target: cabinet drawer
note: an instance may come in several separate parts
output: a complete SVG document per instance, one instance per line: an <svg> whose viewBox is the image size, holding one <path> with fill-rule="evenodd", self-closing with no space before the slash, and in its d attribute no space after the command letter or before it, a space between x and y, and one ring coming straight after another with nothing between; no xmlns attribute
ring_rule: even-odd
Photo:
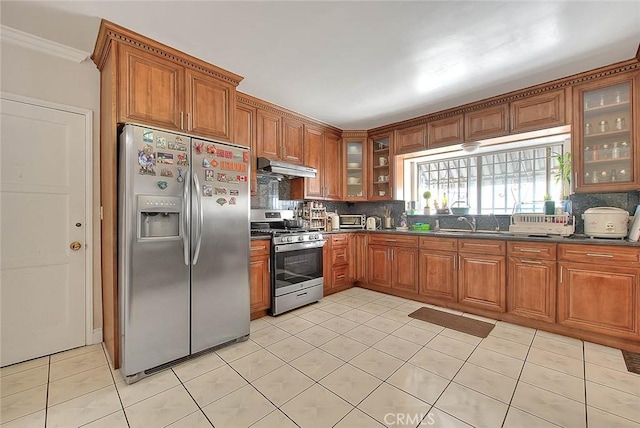
<svg viewBox="0 0 640 428"><path fill-rule="evenodd" d="M532 259L556 260L556 244L533 242L525 242L511 241L507 243L507 250L509 256Z"/></svg>
<svg viewBox="0 0 640 428"><path fill-rule="evenodd" d="M421 249L428 249L442 251L447 251L456 252L458 247L458 239L435 237L419 237L419 245Z"/></svg>
<svg viewBox="0 0 640 428"><path fill-rule="evenodd" d="M348 245L349 234L331 234L330 237L332 248L335 248L340 246L344 246Z"/></svg>
<svg viewBox="0 0 640 428"><path fill-rule="evenodd" d="M369 243L372 244L383 245L416 247L417 249L418 243L418 236L404 236L392 234L370 234L369 237Z"/></svg>
<svg viewBox="0 0 640 428"><path fill-rule="evenodd" d="M629 266L638 266L637 263L640 263L640 248L635 247L583 245L575 244L558 244L558 260L564 261L612 265Z"/></svg>
<svg viewBox="0 0 640 428"><path fill-rule="evenodd" d="M506 255L506 241L489 240L481 239L459 239L458 246L459 252L465 253L489 254L494 255Z"/></svg>
<svg viewBox="0 0 640 428"><path fill-rule="evenodd" d="M265 255L270 255L270 240L255 240L251 241L250 252L250 256Z"/></svg>
<svg viewBox="0 0 640 428"><path fill-rule="evenodd" d="M348 273L349 267L347 266L340 266L332 268L332 287L338 287L346 285L349 283L349 277Z"/></svg>
<svg viewBox="0 0 640 428"><path fill-rule="evenodd" d="M337 248L333 247L331 253L331 261L330 259L331 266L338 266L348 264L349 260L349 254L348 247L342 246Z"/></svg>

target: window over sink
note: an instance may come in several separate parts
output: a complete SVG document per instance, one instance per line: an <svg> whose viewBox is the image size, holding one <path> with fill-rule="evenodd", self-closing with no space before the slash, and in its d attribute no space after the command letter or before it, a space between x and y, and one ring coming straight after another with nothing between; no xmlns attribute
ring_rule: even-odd
<svg viewBox="0 0 640 428"><path fill-rule="evenodd" d="M556 179L559 169L558 156L564 156L570 149L569 133L546 137L485 146L472 153L460 151L425 155L404 160L405 182L405 189L409 190L405 198L416 202L416 207L420 213L426 204L423 195L425 191L431 191L431 197L428 203L434 215L434 200L442 207L442 201L446 198L448 206L470 207L469 214L511 214L515 212L543 212L545 195L549 195L555 200L560 199L564 182Z"/></svg>

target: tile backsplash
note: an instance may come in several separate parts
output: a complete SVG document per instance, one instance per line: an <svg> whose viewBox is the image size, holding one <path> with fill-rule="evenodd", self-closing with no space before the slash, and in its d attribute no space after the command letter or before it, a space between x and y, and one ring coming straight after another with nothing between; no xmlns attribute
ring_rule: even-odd
<svg viewBox="0 0 640 428"><path fill-rule="evenodd" d="M576 219L576 233L584 233L584 223L581 216L588 208L606 206L624 209L633 215L637 206L640 202L640 192L636 191L628 192L579 194L571 195L573 214ZM290 181L286 179L279 180L272 176L258 176L257 185L257 195L251 197L251 207L267 209L293 209L304 201L290 200ZM362 214L383 217L386 209L390 210L394 224L398 223L401 215L405 210L407 204L403 201L356 202L337 202L325 201L324 204L329 212L336 212L340 214ZM457 216L451 215L426 216L422 215L408 216L408 224L419 222L434 224L437 218L442 228L456 228L463 229L467 226L457 221ZM478 229L491 230L495 229L498 222L500 230L508 230L510 221L510 215L498 215L494 217L487 215L476 216Z"/></svg>

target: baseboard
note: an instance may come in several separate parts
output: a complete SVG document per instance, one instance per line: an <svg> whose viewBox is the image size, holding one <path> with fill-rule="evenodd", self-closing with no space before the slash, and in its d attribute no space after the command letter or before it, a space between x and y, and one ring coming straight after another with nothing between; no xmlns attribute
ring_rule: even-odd
<svg viewBox="0 0 640 428"><path fill-rule="evenodd" d="M90 343L93 344L102 343L103 339L103 335L102 328L98 328L93 330L92 342Z"/></svg>

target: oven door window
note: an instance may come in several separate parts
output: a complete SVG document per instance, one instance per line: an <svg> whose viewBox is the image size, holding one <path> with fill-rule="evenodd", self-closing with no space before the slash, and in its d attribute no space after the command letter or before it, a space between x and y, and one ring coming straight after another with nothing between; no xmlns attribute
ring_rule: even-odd
<svg viewBox="0 0 640 428"><path fill-rule="evenodd" d="M307 281L323 277L323 248L312 248L310 249L302 249L291 251L275 253L275 287L279 288L297 284Z"/></svg>

